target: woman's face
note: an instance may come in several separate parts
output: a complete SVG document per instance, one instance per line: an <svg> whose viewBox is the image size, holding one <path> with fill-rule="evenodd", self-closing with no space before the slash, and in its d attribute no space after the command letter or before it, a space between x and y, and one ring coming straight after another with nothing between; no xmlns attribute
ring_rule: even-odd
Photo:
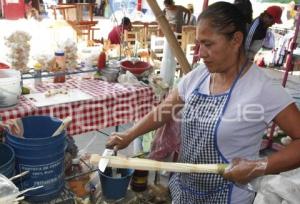
<svg viewBox="0 0 300 204"><path fill-rule="evenodd" d="M230 39L222 34L217 33L215 29L213 29L209 23L209 20L204 20L200 21L197 27L196 38L197 43L199 43L200 47L199 49L200 55L209 71L212 73L222 73L227 71L235 63L239 53L239 48L241 44L234 39L234 38Z"/></svg>

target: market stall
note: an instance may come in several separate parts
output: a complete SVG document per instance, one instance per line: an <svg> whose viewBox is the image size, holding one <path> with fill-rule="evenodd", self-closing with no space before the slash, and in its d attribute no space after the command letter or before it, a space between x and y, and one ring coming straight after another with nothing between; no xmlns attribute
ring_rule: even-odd
<svg viewBox="0 0 300 204"><path fill-rule="evenodd" d="M43 55L33 59L29 54L30 46L30 35L23 31L16 31L6 38L6 46L9 47L7 60L10 66L2 66L1 74L1 107L0 111L1 125L5 130L5 136L10 130L11 121L21 121L23 133L22 138L29 143L22 144L8 143L16 154L4 153L4 166L9 158L9 173L15 172L14 166L16 162L16 174L29 171L29 175L17 186L24 190L31 186L44 186L43 190L30 194L26 194L29 202L45 200L50 203L52 199L63 201L70 199L75 203L75 198L87 196L92 190L87 191L82 195L72 188L73 176L81 172L80 168L65 174L64 170L78 166L78 162L73 164L75 158L80 158L75 148L73 156L64 148L69 149L72 140L70 136L101 129L108 127L114 127L138 120L152 109L157 103L153 90L149 85L148 77L151 72L151 67L147 62L127 61L124 65L115 59L107 60L98 57L102 47L95 47L96 53L92 52L93 48L84 48L77 57L77 47L73 41L48 56ZM50 128L52 121L59 121L63 126L60 131L65 131L67 125L63 121L70 116L72 121L68 127L66 135L54 136L53 129ZM90 170L93 167L89 166L83 173L88 173L88 177L80 177L79 182L76 175L75 189L80 182L89 182L89 174L97 169ZM39 141L42 137L46 137L46 143L38 145L31 141L32 136ZM36 124L33 120L40 122L42 117L50 118L49 122ZM51 138L61 138L59 143L52 143ZM11 142L20 136L12 133ZM41 134L40 130L49 130L50 132ZM30 123L25 122L27 118L33 119ZM20 95L21 89L20 83L24 95ZM73 193L68 189L70 184ZM33 68L29 62L33 62ZM29 164L30 159L34 162ZM40 129L35 131L34 127ZM37 155L39 151L43 153Z"/></svg>
<svg viewBox="0 0 300 204"><path fill-rule="evenodd" d="M47 84L36 87L37 92L30 97L21 96L20 101L16 107L11 108L4 110L0 110L1 119L4 123L5 121L31 115L49 115L49 114L62 119L68 116L72 117L73 121L68 130L68 134L75 135L89 131L102 129L107 127L116 126L137 120L150 111L155 103L154 94L150 87L144 87L124 86L120 84L96 80L80 80L73 78L62 84L47 83ZM41 98L42 95L48 91L58 90L63 89L69 91L69 95L65 101L71 100L71 102L67 102L59 103L55 102L55 96L46 98ZM71 90L81 90L76 93L76 99L72 99ZM34 96L41 99L35 102L35 98L29 99ZM64 97L64 94L58 94L56 97ZM84 96L83 100L81 100L80 95ZM86 96L82 94L87 93L87 98ZM53 98L53 104L50 103Z"/></svg>
<svg viewBox="0 0 300 204"><path fill-rule="evenodd" d="M46 200L50 203L68 201L73 202L77 199L81 199L88 198L92 190L85 190L85 185L89 184L93 172L97 172L97 167L80 163L82 167L76 168L80 164L71 164L75 157L83 158L74 148L70 147L70 136L95 130L101 130L107 127L113 127L135 121L139 119L151 110L156 103L155 97L151 88L147 86L136 86L105 82L97 79L88 79L77 76L73 76L64 83L52 83L52 77L47 81L44 77L42 85L34 86L34 83L26 83L26 79L22 82L30 88L32 94L20 96L20 100L16 106L1 109L0 113L1 117L1 123L5 123L11 121L22 118L24 131L26 133L29 129L34 131L39 138L42 136L39 130L32 130L42 125L42 129L52 131L50 127L52 120L62 119L71 117L72 121L68 128L66 138L67 149L65 155L59 147L59 143L55 142L58 146L48 142L39 145L43 153L39 157L39 164L34 152L37 147L33 145L26 154L19 152L24 148L19 145L12 146L16 152L16 156L17 172L29 171L32 176L21 181L23 189L31 185L44 185L44 190L36 191L32 194L25 194L30 198L28 202ZM30 120L36 117L38 121L49 116L51 121L41 124L36 124L33 119L29 124L35 126L30 128L24 120ZM33 163L29 165L23 157L33 159ZM66 186L57 182L66 179ZM64 177L60 176L64 168L66 172ZM58 156L60 160L56 160L55 152L59 152ZM52 184L59 185L59 187L53 189ZM97 175L93 182L98 183ZM9 169L13 169L15 165L11 164ZM24 145L31 146L31 141ZM99 195L94 194L95 198L99 199ZM50 195L52 196L45 196L45 192ZM65 157L65 163L61 159ZM54 158L49 156L54 154ZM16 137L11 136L12 140ZM52 137L54 139L59 136ZM61 167L64 163L65 167ZM39 166L43 166L41 170ZM14 142L9 144L14 145ZM59 180L53 180L55 178Z"/></svg>
<svg viewBox="0 0 300 204"><path fill-rule="evenodd" d="M23 86L30 89L30 94L23 95L17 98L17 103L10 106L0 108L0 120L3 126L20 118L46 116L50 116L52 120L60 124L52 128L49 134L51 140L39 146L38 151L53 156L49 162L47 157L38 157L35 147L31 149L30 141L23 146L29 145L30 147L16 146L16 162L20 166L20 158L28 170L34 171L37 177L53 169L56 171L53 178L48 177L44 180L36 182L45 185L49 182L59 186L59 195L55 195L54 201L49 199L49 203L62 203L67 202L74 203L77 198L79 204L85 197L87 202L96 203L95 186L95 178L89 175L96 171L96 178L100 175L101 183L103 189L102 194L106 189L106 196L113 199L107 201L101 196L97 203L105 203L109 202L116 203L149 203L170 202L166 188L158 188L158 185L149 187L147 192L134 194L131 190L127 191L130 179L132 176L133 188L146 190L147 186L147 171L135 172L131 169L154 170L165 170L174 171L175 167L183 169L179 172L192 172L197 167L186 164L172 164L155 162L149 163L145 160L136 160L124 159L117 165L113 165L112 159L121 159L117 157L102 157L92 165L86 155L75 155L79 157L67 158L64 154L64 140L62 139L54 145L53 139L65 137L61 131L57 137L55 129L63 131L67 126L61 119L72 117L72 122L68 125L67 133L71 136L108 127L114 127L139 120L150 111L158 102L155 96L169 88L162 83L161 79L152 81L148 78L149 73L142 75L136 74L137 65L144 63L135 58L129 58L119 63L120 58L127 57L121 52L122 47L118 47L118 59L109 60L105 59L107 53L116 51L116 49L104 47L104 49L97 48L98 65L90 61L86 55L92 54L89 50L81 50L81 60L76 58L74 67L69 66L62 68L61 63L66 59L62 57L70 56L70 48L53 52L54 63L50 63L49 69L44 69L47 63L43 64L41 69L41 62L35 63L33 68L26 66L27 62L24 58L29 56L25 53L14 50L10 53L14 67L20 70L21 74L16 80L20 80ZM176 39L157 5L149 0L160 25L184 73L190 72L190 67ZM214 165L213 170L209 171L210 165L203 164L204 172L222 174L226 165ZM27 160L21 157L30 153L30 159L48 160L43 165L35 163L29 168ZM6 157L11 158L8 162L12 171L14 163L13 157L9 150L5 150ZM160 90L158 92L148 85L155 81L159 81ZM285 85L288 73L292 68L288 60L283 85ZM268 137L270 143L266 142L264 147L271 147L273 129ZM62 158L68 161L67 169L63 168ZM0 103L7 100L0 95ZM100 173L101 165L104 161L104 170ZM278 78L276 73L277 81L281 80L282 72ZM160 193L164 199L156 199ZM109 80L115 73L119 76ZM118 167L126 170L118 172ZM51 129L46 124L44 129ZM16 139L13 134L10 139ZM116 168L114 169L106 168L106 166ZM209 2L205 1L204 7ZM16 48L15 43L11 48ZM147 63L142 68L148 67ZM64 80L59 80L62 75ZM73 52L71 57L74 61ZM56 189L52 186L51 190ZM12 146L16 145L11 142ZM116 180L117 184L113 185ZM23 148L27 148L27 152Z"/></svg>

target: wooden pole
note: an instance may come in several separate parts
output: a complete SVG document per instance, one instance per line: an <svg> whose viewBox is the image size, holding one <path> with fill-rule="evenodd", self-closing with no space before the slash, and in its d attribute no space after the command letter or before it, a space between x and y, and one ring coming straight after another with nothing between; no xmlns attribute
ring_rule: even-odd
<svg viewBox="0 0 300 204"><path fill-rule="evenodd" d="M160 27L164 34L171 48L173 53L177 59L179 64L180 64L181 69L184 74L188 73L191 69L189 63L186 58L183 51L180 46L169 24L169 23L165 17L164 13L162 12L157 3L156 0L147 0L147 1L155 16L160 26Z"/></svg>

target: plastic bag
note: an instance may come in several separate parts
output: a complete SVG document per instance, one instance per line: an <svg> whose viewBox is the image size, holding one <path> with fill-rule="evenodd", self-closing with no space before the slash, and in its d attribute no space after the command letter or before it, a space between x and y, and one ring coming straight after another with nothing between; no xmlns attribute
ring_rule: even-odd
<svg viewBox="0 0 300 204"><path fill-rule="evenodd" d="M152 74L149 78L150 85L153 90L156 97L161 100L162 99L165 97L169 90L169 86L166 82L165 83L161 77L155 74Z"/></svg>
<svg viewBox="0 0 300 204"><path fill-rule="evenodd" d="M253 190L257 191L257 195L254 201L254 204L280 204L284 203L295 204L299 203L300 197L300 168L290 171L284 172L278 175L269 175L257 178L250 184Z"/></svg>
<svg viewBox="0 0 300 204"><path fill-rule="evenodd" d="M21 177L29 173L28 171L24 172L23 172L9 179L0 173L0 203L11 204L15 204L19 201L24 199L24 195L23 197L18 197L21 195L29 191L36 190L42 188L43 188L43 186L31 187L26 189L22 191L18 191L20 190L13 184L11 180Z"/></svg>
<svg viewBox="0 0 300 204"><path fill-rule="evenodd" d="M137 86L142 84L142 82L141 82L136 78L137 77L130 72L128 71L127 70L125 74L121 74L118 78L118 82L124 85L137 85Z"/></svg>
<svg viewBox="0 0 300 204"><path fill-rule="evenodd" d="M0 123L0 127L4 128L5 130L10 132L13 135L17 137L18 137L22 138L24 134L24 132L23 123L21 119L19 118L20 119L16 119L8 120L5 124L1 122Z"/></svg>
<svg viewBox="0 0 300 204"><path fill-rule="evenodd" d="M7 178L4 175L0 174L0 203L12 204L20 193L17 187Z"/></svg>
<svg viewBox="0 0 300 204"><path fill-rule="evenodd" d="M275 47L275 37L271 30L269 29L268 28L266 35L266 36L263 41L263 47L269 49L274 49Z"/></svg>
<svg viewBox="0 0 300 204"><path fill-rule="evenodd" d="M181 123L179 119L178 118L175 120L173 119L157 130L151 147L151 151L148 158L161 161L167 158L171 155L176 152L178 153L180 148L181 140ZM177 115L181 118L181 114Z"/></svg>
<svg viewBox="0 0 300 204"><path fill-rule="evenodd" d="M166 83L171 87L173 86L174 78L175 78L176 66L176 61L172 52L172 50L168 42L167 41L165 37L164 39L164 43L163 54L160 71L160 75L164 82Z"/></svg>

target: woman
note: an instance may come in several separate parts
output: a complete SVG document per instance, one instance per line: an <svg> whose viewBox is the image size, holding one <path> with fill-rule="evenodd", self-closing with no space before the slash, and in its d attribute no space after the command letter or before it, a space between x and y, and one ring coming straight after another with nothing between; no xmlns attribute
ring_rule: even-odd
<svg viewBox="0 0 300 204"><path fill-rule="evenodd" d="M182 27L184 24L184 19L188 19L186 21L187 24L189 24L191 15L190 11L184 7L179 5L175 5L174 1L172 0L164 0L164 2L165 8L163 12L165 13L167 19L172 26L175 26L175 30L177 33L181 33L182 31Z"/></svg>
<svg viewBox="0 0 300 204"><path fill-rule="evenodd" d="M114 133L108 138L107 147L121 149L126 147L136 137L161 126L171 119L172 115L182 109L182 141L179 162L188 163L227 163L231 164L222 175L211 174L181 173L174 173L170 179L169 187L172 197L173 203L221 203L251 204L254 198L254 193L239 187L235 184L244 184L259 176L267 174L274 174L300 166L300 129L298 125L300 121L300 114L292 99L281 86L273 83L271 79L266 76L263 70L254 65L247 58L243 47L246 23L242 15L234 5L226 2L218 2L209 6L198 18L196 39L200 45L200 55L204 62L205 66L198 67L185 76L162 104L147 115L130 129L121 133ZM279 125L281 129L293 138L292 143L279 153L275 153L266 158L260 159L259 152L263 133L267 126L272 121Z"/></svg>

